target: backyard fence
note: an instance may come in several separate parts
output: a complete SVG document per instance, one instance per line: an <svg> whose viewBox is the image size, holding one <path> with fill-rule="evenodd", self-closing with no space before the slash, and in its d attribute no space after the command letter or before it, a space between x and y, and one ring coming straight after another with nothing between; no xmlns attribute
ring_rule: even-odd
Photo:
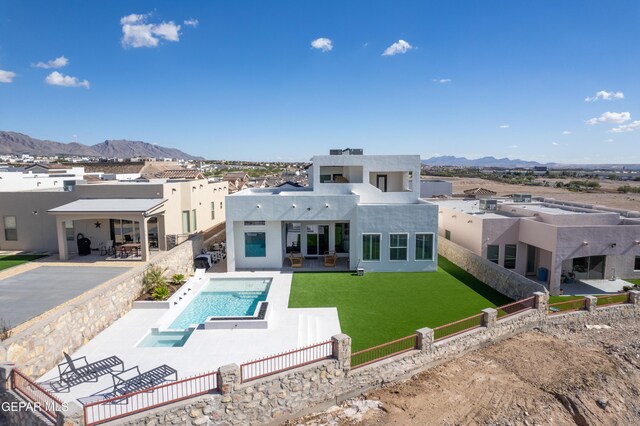
<svg viewBox="0 0 640 426"><path fill-rule="evenodd" d="M436 327L433 329L434 333L434 341L437 341L457 335L473 329L481 327L483 324L483 318L484 314L480 313L454 322Z"/></svg>
<svg viewBox="0 0 640 426"><path fill-rule="evenodd" d="M569 312L583 310L587 309L587 298L581 298L563 302L557 302L549 305L549 314L552 315Z"/></svg>
<svg viewBox="0 0 640 426"><path fill-rule="evenodd" d="M497 319L500 320L511 316L524 311L535 308L535 296L533 296L528 298L495 308L497 312Z"/></svg>
<svg viewBox="0 0 640 426"><path fill-rule="evenodd" d="M247 382L294 368L302 366L326 359L331 358L333 354L333 341L327 341L307 346L282 353L267 357L244 363L240 365L241 383Z"/></svg>
<svg viewBox="0 0 640 426"><path fill-rule="evenodd" d="M86 403L83 406L84 422L86 426L95 425L122 418L127 416L186 399L210 393L218 388L218 372L215 371L175 381L139 391Z"/></svg>
<svg viewBox="0 0 640 426"><path fill-rule="evenodd" d="M39 385L31 380L25 375L16 369L11 370L11 389L27 400L47 418L55 424L57 415L56 413L62 409L62 402Z"/></svg>
<svg viewBox="0 0 640 426"><path fill-rule="evenodd" d="M417 345L417 337L416 334L409 336L356 352L351 355L351 367L354 368L362 367L371 363L405 352L416 349Z"/></svg>
<svg viewBox="0 0 640 426"><path fill-rule="evenodd" d="M597 307L602 306L621 304L628 303L630 300L630 294L626 293L620 293L622 294L610 295L605 295L597 296Z"/></svg>

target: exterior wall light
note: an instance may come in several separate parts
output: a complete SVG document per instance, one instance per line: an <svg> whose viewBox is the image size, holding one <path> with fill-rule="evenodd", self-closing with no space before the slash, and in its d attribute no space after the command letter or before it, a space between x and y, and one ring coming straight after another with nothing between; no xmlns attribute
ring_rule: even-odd
<svg viewBox="0 0 640 426"><path fill-rule="evenodd" d="M587 241L583 241L583 246L589 246L589 242Z"/></svg>
<svg viewBox="0 0 640 426"><path fill-rule="evenodd" d="M610 243L609 246L611 248L615 248L617 244L615 243Z"/></svg>
<svg viewBox="0 0 640 426"><path fill-rule="evenodd" d="M260 209L258 208L261 208L260 204L258 204L257 203L256 208Z"/></svg>
<svg viewBox="0 0 640 426"><path fill-rule="evenodd" d="M311 207L307 207L307 211L311 211Z"/></svg>
<svg viewBox="0 0 640 426"><path fill-rule="evenodd" d="M294 208L296 208L296 204L292 204L292 208L296 209Z"/></svg>
<svg viewBox="0 0 640 426"><path fill-rule="evenodd" d="M325 204L325 208L329 208L329 204L327 204L329 203Z"/></svg>

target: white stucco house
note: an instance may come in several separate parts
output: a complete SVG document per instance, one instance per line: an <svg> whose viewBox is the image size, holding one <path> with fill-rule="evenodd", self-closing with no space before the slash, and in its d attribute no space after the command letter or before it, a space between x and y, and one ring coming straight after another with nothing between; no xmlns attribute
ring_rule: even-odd
<svg viewBox="0 0 640 426"><path fill-rule="evenodd" d="M367 271L435 271L437 267L437 205L420 199L420 159L418 155L361 155L362 150L333 150L341 155L320 155L312 158L312 165L309 169L309 187L250 188L226 197L227 270L278 269L288 265L288 255L293 252L299 253L306 259L321 257L327 252L336 254L352 271L360 267Z"/></svg>

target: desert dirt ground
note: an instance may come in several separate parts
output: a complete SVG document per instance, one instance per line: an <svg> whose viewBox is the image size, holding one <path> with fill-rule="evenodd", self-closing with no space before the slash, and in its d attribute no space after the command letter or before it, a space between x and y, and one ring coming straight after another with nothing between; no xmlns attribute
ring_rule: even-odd
<svg viewBox="0 0 640 426"><path fill-rule="evenodd" d="M640 425L640 325L630 322L614 324L610 329L607 325L576 326L572 328L557 328L543 332L539 330L525 333L489 347L479 350L420 374L405 382L391 385L345 402L340 406L288 423L292 425L362 425L371 426L396 425Z"/></svg>
<svg viewBox="0 0 640 426"><path fill-rule="evenodd" d="M557 179L538 179L539 182L546 180L550 183L550 187L538 186L509 184L477 178L445 178L445 180L453 182L453 193L463 193L464 190L481 187L497 192L497 196L502 196L517 193L528 193L533 195L554 198L560 200L573 201L631 210L640 210L640 194L626 194L617 192L618 187L625 185L640 187L640 182L627 182L603 180L599 182L602 188L589 192L572 192L562 188L555 188L554 186ZM568 183L569 179L565 180L560 180L564 183Z"/></svg>

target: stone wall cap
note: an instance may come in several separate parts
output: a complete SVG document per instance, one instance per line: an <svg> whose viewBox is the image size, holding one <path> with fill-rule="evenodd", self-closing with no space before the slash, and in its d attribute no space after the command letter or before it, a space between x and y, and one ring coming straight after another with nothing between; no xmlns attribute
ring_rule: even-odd
<svg viewBox="0 0 640 426"><path fill-rule="evenodd" d="M495 313L493 312L497 313L497 310L493 308L486 308L481 311L481 312L488 313Z"/></svg>
<svg viewBox="0 0 640 426"><path fill-rule="evenodd" d="M339 340L352 339L348 335L343 333L339 333L339 334L334 335L333 334L332 339Z"/></svg>
<svg viewBox="0 0 640 426"><path fill-rule="evenodd" d="M423 327L418 329L415 331L424 334L428 333L433 332L433 329L428 327Z"/></svg>
<svg viewBox="0 0 640 426"><path fill-rule="evenodd" d="M237 364L233 363L234 364L229 364L219 367L219 372L222 373L231 373L236 372L241 369L240 368Z"/></svg>

